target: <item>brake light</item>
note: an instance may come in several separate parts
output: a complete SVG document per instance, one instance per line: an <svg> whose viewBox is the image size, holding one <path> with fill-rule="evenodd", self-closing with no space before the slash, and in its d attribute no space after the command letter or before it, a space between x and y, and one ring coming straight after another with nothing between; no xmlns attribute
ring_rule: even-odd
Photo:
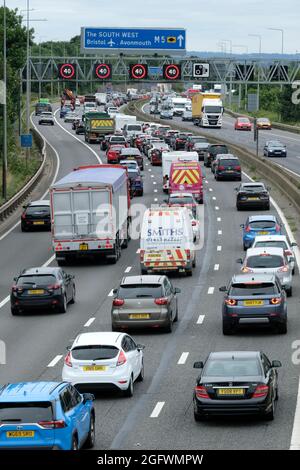
<svg viewBox="0 0 300 470"><path fill-rule="evenodd" d="M56 283L56 284L48 286L48 289L51 290L55 290L60 288L62 286L58 283Z"/></svg>
<svg viewBox="0 0 300 470"><path fill-rule="evenodd" d="M257 385L257 386L253 394L253 398L263 398L263 397L267 396L269 389L270 388L266 385Z"/></svg>
<svg viewBox="0 0 300 470"><path fill-rule="evenodd" d="M145 250L140 250L140 261L143 262L144 260L144 258Z"/></svg>
<svg viewBox="0 0 300 470"><path fill-rule="evenodd" d="M122 299L115 298L113 301L113 306L117 306L118 307L124 305L124 300Z"/></svg>
<svg viewBox="0 0 300 470"><path fill-rule="evenodd" d="M40 421L39 420L38 425L46 429L58 429L65 428L66 426L66 424L64 420L57 420L53 421Z"/></svg>
<svg viewBox="0 0 300 470"><path fill-rule="evenodd" d="M238 302L234 299L226 299L225 302L228 306L235 306L237 303Z"/></svg>
<svg viewBox="0 0 300 470"><path fill-rule="evenodd" d="M167 305L168 303L168 299L164 297L162 298L157 298L154 300L155 304L160 305Z"/></svg>
<svg viewBox="0 0 300 470"><path fill-rule="evenodd" d="M195 389L195 393L197 398L210 398L205 387L203 386L196 386Z"/></svg>
<svg viewBox="0 0 300 470"><path fill-rule="evenodd" d="M251 230L250 226L249 225L245 227L245 232L249 233Z"/></svg>
<svg viewBox="0 0 300 470"><path fill-rule="evenodd" d="M72 367L71 354L71 352L69 351L64 360L65 365L69 367Z"/></svg>
<svg viewBox="0 0 300 470"><path fill-rule="evenodd" d="M16 285L13 285L12 288L12 292L17 292L17 290L18 290Z"/></svg>
<svg viewBox="0 0 300 470"><path fill-rule="evenodd" d="M191 254L190 250L186 250L187 259L190 260L191 258Z"/></svg>
<svg viewBox="0 0 300 470"><path fill-rule="evenodd" d="M270 304L274 305L278 305L280 304L282 299L280 298L273 298L270 300Z"/></svg>
<svg viewBox="0 0 300 470"><path fill-rule="evenodd" d="M276 232L280 232L281 228L279 224L276 224Z"/></svg>
<svg viewBox="0 0 300 470"><path fill-rule="evenodd" d="M21 216L22 219L24 220L26 217L26 215L24 211Z"/></svg>
<svg viewBox="0 0 300 470"><path fill-rule="evenodd" d="M286 256L293 256L293 254L290 250L286 250L284 251Z"/></svg>
<svg viewBox="0 0 300 470"><path fill-rule="evenodd" d="M225 167L221 165L217 168L222 171L225 170Z"/></svg>
<svg viewBox="0 0 300 470"><path fill-rule="evenodd" d="M192 221L192 226L196 226L197 225L196 221Z"/></svg>
<svg viewBox="0 0 300 470"><path fill-rule="evenodd" d="M289 269L287 265L284 266L280 268L279 268L278 272L288 272Z"/></svg>
<svg viewBox="0 0 300 470"><path fill-rule="evenodd" d="M122 349L119 354L117 362L117 366L119 366L125 364L127 360L124 352L123 351Z"/></svg>
<svg viewBox="0 0 300 470"><path fill-rule="evenodd" d="M246 273L253 272L253 270L248 267L244 266L242 269L242 272Z"/></svg>
<svg viewBox="0 0 300 470"><path fill-rule="evenodd" d="M240 171L241 170L241 166L235 166L234 169Z"/></svg>

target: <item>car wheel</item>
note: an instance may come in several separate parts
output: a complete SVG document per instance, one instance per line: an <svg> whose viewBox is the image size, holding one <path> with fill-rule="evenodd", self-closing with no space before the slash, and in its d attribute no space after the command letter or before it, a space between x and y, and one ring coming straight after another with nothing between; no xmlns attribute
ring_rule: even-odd
<svg viewBox="0 0 300 470"><path fill-rule="evenodd" d="M197 408L194 402L194 420L197 422L203 421L204 420L204 416L200 414L197 412Z"/></svg>
<svg viewBox="0 0 300 470"><path fill-rule="evenodd" d="M192 264L192 267L195 268L196 266L196 255Z"/></svg>
<svg viewBox="0 0 300 470"><path fill-rule="evenodd" d="M167 333L171 333L173 328L173 324L171 316L169 316L168 323L166 327L165 328L165 332Z"/></svg>
<svg viewBox="0 0 300 470"><path fill-rule="evenodd" d="M66 313L67 309L67 300L66 295L63 295L63 300L61 304L58 309L59 313Z"/></svg>
<svg viewBox="0 0 300 470"><path fill-rule="evenodd" d="M275 396L275 400L278 401L279 397L278 387L276 387Z"/></svg>
<svg viewBox="0 0 300 470"><path fill-rule="evenodd" d="M243 245L243 250L246 251L247 251L248 247L244 244Z"/></svg>
<svg viewBox="0 0 300 470"><path fill-rule="evenodd" d="M223 320L222 327L223 335L227 335L225 336L232 335L234 332L234 330L231 324Z"/></svg>
<svg viewBox="0 0 300 470"><path fill-rule="evenodd" d="M287 322L283 323L281 323L277 326L277 330L279 334L286 334L287 332Z"/></svg>
<svg viewBox="0 0 300 470"><path fill-rule="evenodd" d="M178 321L178 304L176 308L176 313L175 317L173 321L176 322Z"/></svg>
<svg viewBox="0 0 300 470"><path fill-rule="evenodd" d="M190 277L194 274L193 273L192 269L188 269L190 270L186 270L186 274L189 278Z"/></svg>
<svg viewBox="0 0 300 470"><path fill-rule="evenodd" d="M292 275L295 275L295 266L292 270Z"/></svg>
<svg viewBox="0 0 300 470"><path fill-rule="evenodd" d="M238 212L239 211L241 210L241 206L238 204L236 204L236 208Z"/></svg>
<svg viewBox="0 0 300 470"><path fill-rule="evenodd" d="M18 309L13 307L11 307L11 314L14 316L18 316L20 314Z"/></svg>
<svg viewBox="0 0 300 470"><path fill-rule="evenodd" d="M287 297L291 297L292 295L292 286L290 287L286 290L287 296Z"/></svg>
<svg viewBox="0 0 300 470"><path fill-rule="evenodd" d="M74 304L76 299L76 290L75 285L73 285L72 292L72 297L70 301L70 304Z"/></svg>
<svg viewBox="0 0 300 470"><path fill-rule="evenodd" d="M133 378L131 375L130 380L128 387L124 392L123 390L123 395L126 397L132 397L133 395Z"/></svg>
<svg viewBox="0 0 300 470"><path fill-rule="evenodd" d="M28 231L28 227L24 226L26 225L21 225L21 231L23 232L27 232Z"/></svg>
<svg viewBox="0 0 300 470"><path fill-rule="evenodd" d="M139 382L142 382L144 379L144 362L142 359L142 366L140 372L140 373L137 378L136 380Z"/></svg>
<svg viewBox="0 0 300 470"><path fill-rule="evenodd" d="M271 409L267 414L266 412L265 418L267 421L271 421L274 420L275 408L274 399L272 399L272 405Z"/></svg>
<svg viewBox="0 0 300 470"><path fill-rule="evenodd" d="M78 440L77 440L76 436L73 436L72 441L71 450L75 451L79 450L78 444Z"/></svg>
<svg viewBox="0 0 300 470"><path fill-rule="evenodd" d="M92 413L91 418L89 432L87 438L85 442L84 447L88 449L93 448L95 443L95 418L93 414Z"/></svg>

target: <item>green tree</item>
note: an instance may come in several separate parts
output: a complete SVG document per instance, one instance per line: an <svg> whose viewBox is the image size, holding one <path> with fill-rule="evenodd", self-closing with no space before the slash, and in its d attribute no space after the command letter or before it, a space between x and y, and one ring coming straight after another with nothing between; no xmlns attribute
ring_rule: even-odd
<svg viewBox="0 0 300 470"><path fill-rule="evenodd" d="M292 100L292 95L295 90L289 85L283 88L280 98L279 103L279 109L283 121L295 123L300 122L300 104L294 104Z"/></svg>

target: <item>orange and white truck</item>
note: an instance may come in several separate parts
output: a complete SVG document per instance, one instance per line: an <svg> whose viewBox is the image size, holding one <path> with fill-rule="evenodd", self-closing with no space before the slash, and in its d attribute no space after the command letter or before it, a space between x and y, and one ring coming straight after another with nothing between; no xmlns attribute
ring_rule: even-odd
<svg viewBox="0 0 300 470"><path fill-rule="evenodd" d="M203 177L201 167L199 162L191 161L189 162L175 162L171 164L170 174L169 181L169 194L181 192L188 192L193 194L197 202L203 203Z"/></svg>

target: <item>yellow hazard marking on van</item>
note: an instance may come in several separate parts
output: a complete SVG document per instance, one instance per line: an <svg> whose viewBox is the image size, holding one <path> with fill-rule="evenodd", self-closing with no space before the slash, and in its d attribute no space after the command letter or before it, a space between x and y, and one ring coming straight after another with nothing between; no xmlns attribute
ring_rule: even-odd
<svg viewBox="0 0 300 470"><path fill-rule="evenodd" d="M113 126L114 123L113 120L93 119L92 122L92 127L102 127Z"/></svg>

